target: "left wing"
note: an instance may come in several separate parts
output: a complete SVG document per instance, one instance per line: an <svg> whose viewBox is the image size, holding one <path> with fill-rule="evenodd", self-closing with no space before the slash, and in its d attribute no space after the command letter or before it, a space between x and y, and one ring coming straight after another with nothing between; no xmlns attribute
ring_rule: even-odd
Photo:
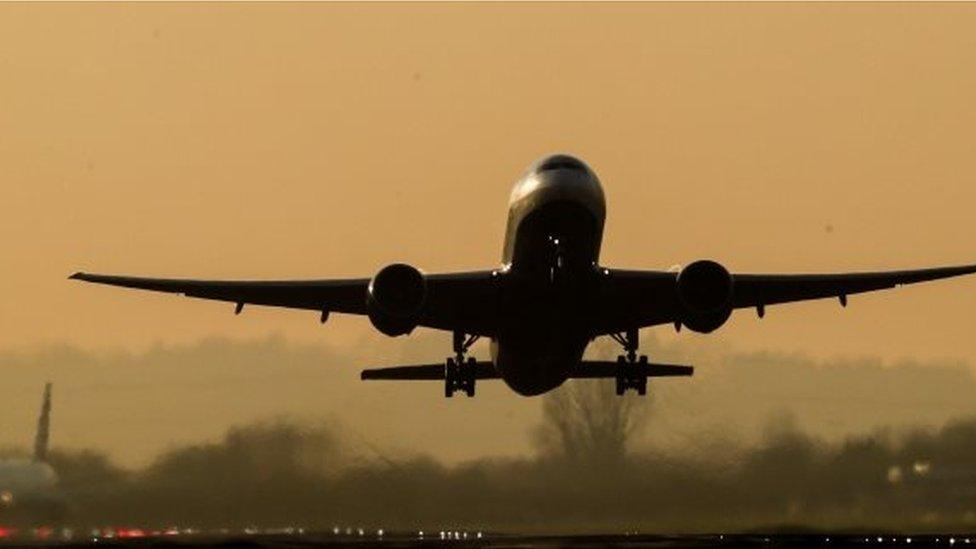
<svg viewBox="0 0 976 549"><path fill-rule="evenodd" d="M733 308L753 307L824 298L838 298L845 301L847 295L892 288L903 285L929 281L976 273L976 265L959 266L914 270L841 274L785 275L744 274L733 275L734 287Z"/></svg>
<svg viewBox="0 0 976 549"><path fill-rule="evenodd" d="M848 295L891 288L904 285L976 273L976 265L959 266L914 270L830 274L731 274L733 282L731 301L732 308L756 308L762 310L768 305L835 297L845 304ZM681 318L682 307L676 291L677 271L662 271L609 270L600 292L596 331L601 334L622 331L635 327L643 327L678 322Z"/></svg>
<svg viewBox="0 0 976 549"><path fill-rule="evenodd" d="M238 313L245 304L251 304L320 311L324 321L330 312L363 315L367 314L366 298L369 278L347 279L264 281L247 281L167 279L80 273L72 274L71 279L122 287L181 294L192 297L236 303ZM494 334L496 323L496 286L492 270L463 273L437 274L425 276L427 293L419 326L450 330L462 330L467 334L489 336Z"/></svg>

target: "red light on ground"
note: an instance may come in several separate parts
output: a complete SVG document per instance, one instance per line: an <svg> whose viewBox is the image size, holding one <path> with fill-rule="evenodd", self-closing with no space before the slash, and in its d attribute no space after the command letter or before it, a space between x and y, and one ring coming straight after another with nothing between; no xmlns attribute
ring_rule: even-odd
<svg viewBox="0 0 976 549"><path fill-rule="evenodd" d="M116 528L116 535L118 538L125 539L140 538L145 537L145 533L142 529L136 528Z"/></svg>
<svg viewBox="0 0 976 549"><path fill-rule="evenodd" d="M5 539L13 536L16 532L16 530L12 528L8 528L0 526L0 539Z"/></svg>

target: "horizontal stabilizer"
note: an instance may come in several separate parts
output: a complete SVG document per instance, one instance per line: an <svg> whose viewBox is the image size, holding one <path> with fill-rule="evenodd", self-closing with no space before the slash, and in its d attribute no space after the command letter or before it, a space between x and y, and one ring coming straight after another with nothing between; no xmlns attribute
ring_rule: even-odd
<svg viewBox="0 0 976 549"><path fill-rule="evenodd" d="M362 370L361 380L445 380L445 364L437 364L402 366ZM479 361L474 364L475 379L497 379L499 376L492 363ZM466 365L462 368L469 368L471 365Z"/></svg>
<svg viewBox="0 0 976 549"><path fill-rule="evenodd" d="M694 368L690 366L667 364L640 363L624 366L629 371L649 377L680 376L692 376ZM598 378L616 378L621 366L617 361L582 361L579 368L571 374L570 378L585 378L589 379Z"/></svg>
<svg viewBox="0 0 976 549"><path fill-rule="evenodd" d="M370 369L362 370L361 380L445 380L445 366L441 364L427 364ZM667 364L640 363L632 365L625 365L626 371L649 377L682 376L692 376L694 368L690 366ZM621 365L614 361L583 361L578 369L569 376L578 379L617 378ZM476 379L496 379L500 377L491 362L480 361L474 364Z"/></svg>

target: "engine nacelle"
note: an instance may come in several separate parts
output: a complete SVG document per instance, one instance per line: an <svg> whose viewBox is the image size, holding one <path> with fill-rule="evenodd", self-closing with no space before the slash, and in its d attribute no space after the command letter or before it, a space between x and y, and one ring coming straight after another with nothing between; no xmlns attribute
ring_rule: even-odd
<svg viewBox="0 0 976 549"><path fill-rule="evenodd" d="M732 311L733 279L728 270L718 263L710 260L700 260L690 264L681 270L677 277L677 295L682 308L681 324L698 333L709 333L719 328L728 320Z"/></svg>
<svg viewBox="0 0 976 549"><path fill-rule="evenodd" d="M406 264L392 264L383 268L373 277L368 286L367 297L367 310L370 321L379 332L391 336L407 335L415 328L420 320L426 296L426 282L424 276L418 269Z"/></svg>

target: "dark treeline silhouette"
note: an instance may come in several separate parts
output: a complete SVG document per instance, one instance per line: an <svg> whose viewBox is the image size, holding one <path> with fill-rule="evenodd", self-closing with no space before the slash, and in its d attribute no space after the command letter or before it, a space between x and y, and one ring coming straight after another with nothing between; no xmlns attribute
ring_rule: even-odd
<svg viewBox="0 0 976 549"><path fill-rule="evenodd" d="M3 444L26 446L33 440L39 394L45 381L52 380L58 388L51 441L56 448L97 448L128 467L142 464L174 446L217 438L229 427L274 417L335 418L359 441L380 442L386 453L390 447L431 454L446 464L485 456L526 455L538 449L529 435L539 424L545 399L515 398L496 381L485 383L471 406L442 401L438 384L360 383L356 365L425 362L441 354L450 336L431 332L418 334L408 347L393 339L367 339L347 350L324 342L304 345L277 337L249 340L207 339L183 345L159 346L135 353L49 345L21 351L0 350L0 361L5 373ZM648 446L684 451L687 446L713 445L719 436L750 447L759 442L766 419L789 409L805 433L836 443L848 435L889 427L940 426L952 418L976 415L976 380L968 367L959 361L927 360L884 361L873 357L840 357L820 359L797 353L739 351L722 341L699 338L659 339L652 333L642 335L657 361L696 365L693 379L654 380L636 432L627 438L633 450ZM620 350L616 343L601 337L588 350L592 359L613 360ZM487 356L487 348L478 349L478 357Z"/></svg>
<svg viewBox="0 0 976 549"><path fill-rule="evenodd" d="M744 447L719 439L700 452L630 450L628 441L650 412L637 397L617 398L609 384L576 381L546 397L543 420L534 433L539 449L532 458L480 460L447 467L429 455L396 456L361 452L336 426L283 419L234 427L218 442L170 449L142 470L122 470L101 454L87 451L54 451L50 457L71 506L72 522L81 525L195 526L205 528L298 525L313 528L340 526L414 530L418 529L461 528L531 532L730 531L760 528L885 528L916 531L971 528L976 520L976 419L957 420L940 429L923 428L898 434L882 431L830 443L803 433L786 416L773 419L759 445Z"/></svg>

